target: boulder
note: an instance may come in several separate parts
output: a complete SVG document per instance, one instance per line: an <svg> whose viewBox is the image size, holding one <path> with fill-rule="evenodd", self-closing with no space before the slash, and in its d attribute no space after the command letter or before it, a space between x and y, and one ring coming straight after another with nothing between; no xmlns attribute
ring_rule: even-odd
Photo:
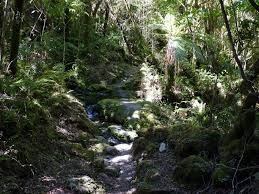
<svg viewBox="0 0 259 194"><path fill-rule="evenodd" d="M112 166L107 166L106 168L105 166L104 173L106 174L113 177L119 177L120 175L120 169Z"/></svg>
<svg viewBox="0 0 259 194"><path fill-rule="evenodd" d="M160 151L161 153L166 151L166 144L164 143L160 143L159 149L159 153Z"/></svg>
<svg viewBox="0 0 259 194"><path fill-rule="evenodd" d="M110 155L115 156L119 154L119 152L115 147L111 146L107 146L105 149L106 154Z"/></svg>
<svg viewBox="0 0 259 194"><path fill-rule="evenodd" d="M208 157L212 157L218 154L218 149L219 143L221 136L219 132L215 130L199 130L195 131L190 131L188 135L183 139L176 143L176 145L175 149L176 155L182 158L187 157L191 155L195 155L202 154L208 156Z"/></svg>
<svg viewBox="0 0 259 194"><path fill-rule="evenodd" d="M112 125L108 127L108 130L111 134L112 135L119 140L123 142L131 142L138 136L136 132L134 131L129 131L122 128L122 126L118 125Z"/></svg>
<svg viewBox="0 0 259 194"><path fill-rule="evenodd" d="M177 182L181 183L195 187L204 185L209 179L211 172L212 169L211 164L202 158L198 156L193 155L184 159L177 165L175 170L174 177Z"/></svg>

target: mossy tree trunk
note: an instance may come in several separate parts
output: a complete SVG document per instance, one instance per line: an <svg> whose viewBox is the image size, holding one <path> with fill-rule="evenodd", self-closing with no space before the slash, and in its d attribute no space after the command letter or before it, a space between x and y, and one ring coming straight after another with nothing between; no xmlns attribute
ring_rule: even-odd
<svg viewBox="0 0 259 194"><path fill-rule="evenodd" d="M20 41L20 37L22 22L22 17L24 4L24 0L15 0L15 6L14 10L15 12L12 29L11 50L10 48L10 62L9 69L11 74L14 75L16 74L17 70L17 64L18 56Z"/></svg>

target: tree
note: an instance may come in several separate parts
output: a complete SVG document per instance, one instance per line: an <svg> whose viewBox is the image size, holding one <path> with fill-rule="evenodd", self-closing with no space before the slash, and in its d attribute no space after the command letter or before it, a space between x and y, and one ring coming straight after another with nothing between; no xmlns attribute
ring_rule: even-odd
<svg viewBox="0 0 259 194"><path fill-rule="evenodd" d="M242 63L239 58L237 52L235 48L235 44L233 38L230 26L227 16L226 10L225 9L223 0L219 0L221 8L222 13L224 20L227 31L228 37L230 44L233 55L234 58L239 68L241 76L245 81L247 80L246 75L245 75Z"/></svg>
<svg viewBox="0 0 259 194"><path fill-rule="evenodd" d="M4 42L5 36L4 38L5 32L6 12L7 4L7 0L3 1L1 1L0 6L0 12L1 10L0 17L0 71L1 73L3 63L4 47Z"/></svg>
<svg viewBox="0 0 259 194"><path fill-rule="evenodd" d="M253 0L249 0L250 4L252 5L254 9L256 9L257 12L259 12L259 5Z"/></svg>
<svg viewBox="0 0 259 194"><path fill-rule="evenodd" d="M11 47L10 52L10 62L8 70L10 70L11 75L15 75L17 71L17 66L18 54L20 42L20 37L22 22L22 17L24 4L24 0L15 0L14 11L14 17L12 29Z"/></svg>

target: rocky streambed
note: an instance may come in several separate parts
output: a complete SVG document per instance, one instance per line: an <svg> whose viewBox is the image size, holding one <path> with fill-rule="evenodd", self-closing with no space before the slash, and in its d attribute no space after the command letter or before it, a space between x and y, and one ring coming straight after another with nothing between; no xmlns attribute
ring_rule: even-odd
<svg viewBox="0 0 259 194"><path fill-rule="evenodd" d="M135 183L134 185L136 170L136 162L133 158L132 150L133 142L137 135L135 130L129 130L120 125L112 123L104 122L100 121L98 114L93 106L88 106L87 111L88 117L96 123L101 129L101 134L100 138L102 142L105 146L103 154L99 156L97 160L95 165L99 165L102 170L98 176L98 180L104 185L105 189L105 193L112 194L130 194L136 192Z"/></svg>

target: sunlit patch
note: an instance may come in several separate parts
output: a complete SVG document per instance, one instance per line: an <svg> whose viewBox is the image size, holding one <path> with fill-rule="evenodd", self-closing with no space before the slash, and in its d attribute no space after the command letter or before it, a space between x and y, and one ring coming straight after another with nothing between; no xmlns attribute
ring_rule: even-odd
<svg viewBox="0 0 259 194"><path fill-rule="evenodd" d="M132 155L128 154L127 155L117 156L111 159L109 162L114 163L124 162L128 162L132 160Z"/></svg>
<svg viewBox="0 0 259 194"><path fill-rule="evenodd" d="M95 144L90 147L89 150L99 153L102 153L104 150L106 146L104 145L106 144L100 143L96 144Z"/></svg>
<svg viewBox="0 0 259 194"><path fill-rule="evenodd" d="M119 144L115 146L114 147L120 152L130 151L133 145L132 143L130 144Z"/></svg>

